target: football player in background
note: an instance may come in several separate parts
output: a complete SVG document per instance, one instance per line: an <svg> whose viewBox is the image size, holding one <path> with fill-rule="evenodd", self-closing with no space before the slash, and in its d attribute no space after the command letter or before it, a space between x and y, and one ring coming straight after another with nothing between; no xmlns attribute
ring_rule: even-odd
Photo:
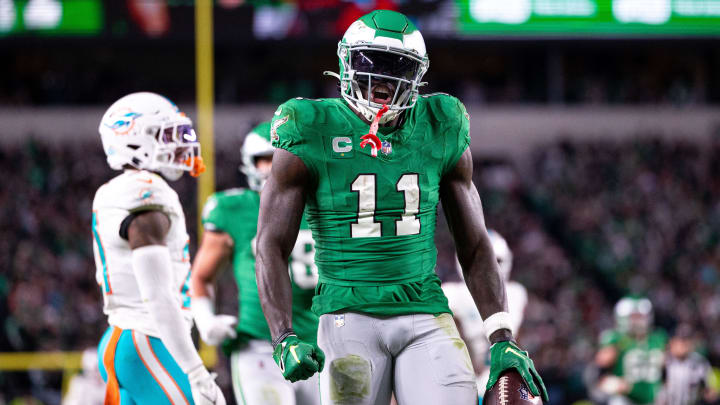
<svg viewBox="0 0 720 405"><path fill-rule="evenodd" d="M233 387L237 403L250 405L273 404L277 405L308 404L320 404L317 377L292 384L283 378L282 373L273 363L269 329L261 308L255 276L255 241L261 190L270 172L274 148L270 142L270 121L257 126L247 135L241 148L242 162L240 169L247 177L249 189L232 189L216 193L209 198L204 208L202 220L205 232L194 261L191 282L193 294L192 312L201 337L208 344L217 345L225 341L224 348L226 353L230 353ZM316 342L318 317L309 310L317 281L317 269L314 265L314 245L310 231L303 222L290 256L290 277L292 281L292 305L295 330L304 341ZM239 304L238 317L214 314L212 293L213 280L218 276L227 260L231 260L238 291Z"/></svg>
<svg viewBox="0 0 720 405"><path fill-rule="evenodd" d="M627 296L621 299L614 308L615 328L602 333L600 340L601 349L595 354L595 365L599 370L599 378L594 390L594 396L610 405L622 405L653 404L661 387L667 336L663 330L653 330L653 311L651 302L648 298Z"/></svg>
<svg viewBox="0 0 720 405"><path fill-rule="evenodd" d="M469 288L484 320L485 333L491 342L492 363L488 386L493 386L501 372L514 367L522 375L534 395L548 396L529 356L514 343L504 287L485 227L479 194L473 184L468 115L458 99L444 94L418 95L429 62L421 33L403 14L386 10L376 10L351 24L338 46L341 98L316 100L292 99L277 108L270 132L275 151L271 174L263 191L258 228L257 277L262 305L273 339L274 357L286 378L292 381L308 378L319 370L322 404L388 404L393 390L399 404L475 404L478 398L473 368L464 342L460 337L435 271L436 249L434 242L437 205L441 200L458 248L458 256ZM286 266L305 210L316 245L319 281L312 307L319 316L318 346L299 337L293 327L291 285Z"/></svg>
<svg viewBox="0 0 720 405"><path fill-rule="evenodd" d="M466 342L477 377L478 393L481 400L484 395L489 375L489 343L484 333L482 319L462 276L462 270L459 269L461 280L457 282L444 282L441 287L447 298L462 338ZM505 239L498 233L492 230L488 230L488 235L498 263L498 268L505 287L513 335L517 335L523 320L525 308L528 300L527 291L523 285L510 279L513 255Z"/></svg>
<svg viewBox="0 0 720 405"><path fill-rule="evenodd" d="M189 288L190 270L189 243L183 210L177 194L164 180L178 180L186 171L197 177L204 169L200 155L200 148L190 120L168 99L153 93L133 93L118 100L106 111L99 126L104 151L111 169L123 171L97 190L93 203L92 229L97 279L103 294L105 311L110 325L98 348L100 372L107 383L105 404L166 404L225 405L225 400L214 379L206 369L192 342Z"/></svg>

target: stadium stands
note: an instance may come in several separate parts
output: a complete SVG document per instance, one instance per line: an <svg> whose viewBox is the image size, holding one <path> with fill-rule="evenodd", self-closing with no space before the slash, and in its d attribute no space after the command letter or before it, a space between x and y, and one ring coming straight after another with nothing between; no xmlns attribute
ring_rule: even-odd
<svg viewBox="0 0 720 405"><path fill-rule="evenodd" d="M679 139L669 140L645 136L634 140L596 141L559 141L537 147L524 162L496 158L476 160L475 181L481 191L488 225L505 235L515 254L513 277L526 286L531 295L520 340L533 354L551 392L568 403L585 397L581 374L592 356L599 331L612 325L611 304L625 292L646 292L656 307L656 324L671 330L678 321L694 325L706 338L706 352L714 363L720 360L720 341L710 338L720 332L720 163L714 158L720 155L720 138L707 143ZM89 226L93 190L112 175L96 142L89 142L63 147L30 140L23 144L0 148L0 170L13 176L4 176L0 193L0 267L7 270L0 273L0 352L23 351L80 350L95 344L106 326L100 310L102 300L95 282ZM57 389L55 378L4 374L0 381L0 403L31 391L38 399ZM225 150L217 157L218 189L240 184L236 169L239 157ZM439 253L438 270L442 278L453 277L455 263L450 236L442 225L437 236ZM176 186L186 208L191 235L195 235L195 187L191 179L182 179ZM28 384L15 384L20 378Z"/></svg>

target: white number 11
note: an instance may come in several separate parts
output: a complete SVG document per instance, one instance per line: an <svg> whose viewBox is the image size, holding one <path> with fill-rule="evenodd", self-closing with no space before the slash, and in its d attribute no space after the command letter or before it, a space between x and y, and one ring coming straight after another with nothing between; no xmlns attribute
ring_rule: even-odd
<svg viewBox="0 0 720 405"><path fill-rule="evenodd" d="M352 238L361 237L378 237L382 236L381 223L375 220L376 200L376 174L361 174L351 183L351 190L358 193L358 214L357 221L351 224L351 234ZM400 219L396 221L396 236L419 234L421 225L418 217L420 201L419 175L415 173L402 174L396 185L396 190L403 193L405 202L404 211Z"/></svg>

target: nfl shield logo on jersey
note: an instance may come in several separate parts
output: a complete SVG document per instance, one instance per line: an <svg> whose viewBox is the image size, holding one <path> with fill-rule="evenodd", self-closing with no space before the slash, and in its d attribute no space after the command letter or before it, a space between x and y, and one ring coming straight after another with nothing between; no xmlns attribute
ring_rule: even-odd
<svg viewBox="0 0 720 405"><path fill-rule="evenodd" d="M382 141L381 146L381 152L385 155L389 155L392 151L392 146L390 142L388 141Z"/></svg>
<svg viewBox="0 0 720 405"><path fill-rule="evenodd" d="M334 320L335 318L335 326L339 328L339 327L343 327L345 324L345 315L335 315Z"/></svg>

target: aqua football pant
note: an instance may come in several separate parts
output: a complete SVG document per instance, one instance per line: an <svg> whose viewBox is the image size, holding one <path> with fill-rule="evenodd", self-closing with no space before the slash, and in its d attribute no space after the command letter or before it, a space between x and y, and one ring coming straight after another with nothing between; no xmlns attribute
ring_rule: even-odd
<svg viewBox="0 0 720 405"><path fill-rule="evenodd" d="M160 339L146 335L134 330L123 330L112 325L104 334L98 347L98 359L101 376L107 382L105 405L194 405L188 378L171 356Z"/></svg>

